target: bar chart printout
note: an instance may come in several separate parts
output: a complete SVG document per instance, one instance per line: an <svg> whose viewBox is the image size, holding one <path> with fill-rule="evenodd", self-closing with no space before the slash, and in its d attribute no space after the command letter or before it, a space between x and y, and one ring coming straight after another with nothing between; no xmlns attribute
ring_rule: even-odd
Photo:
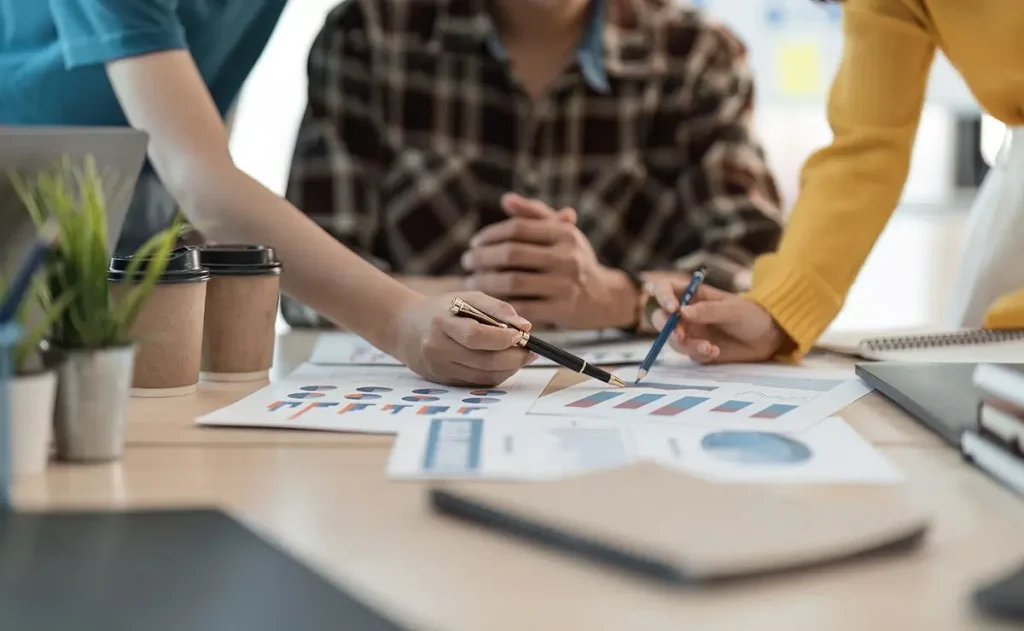
<svg viewBox="0 0 1024 631"><path fill-rule="evenodd" d="M652 379L621 389L595 387L592 382L584 382L540 397L529 410L534 414L613 419L617 421L642 420L756 431L800 431L835 414L871 390L860 379L848 377L848 371L751 366L717 367L663 367L656 370ZM620 377L631 378L627 370Z"/></svg>
<svg viewBox="0 0 1024 631"><path fill-rule="evenodd" d="M263 427L385 434L395 434L404 424L417 423L444 415L483 419L494 416L515 417L524 415L549 382L555 371L537 369L518 373L494 389L443 387L423 379L408 369L400 367L348 366L318 366L306 364L302 366L286 378L273 382L232 404L196 419L199 425Z"/></svg>

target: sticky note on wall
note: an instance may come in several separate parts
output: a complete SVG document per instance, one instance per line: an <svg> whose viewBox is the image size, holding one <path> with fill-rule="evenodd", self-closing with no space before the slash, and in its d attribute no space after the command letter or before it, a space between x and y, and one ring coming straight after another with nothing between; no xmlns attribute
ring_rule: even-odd
<svg viewBox="0 0 1024 631"><path fill-rule="evenodd" d="M806 40L783 40L778 45L776 53L777 73L779 80L779 92L785 96L806 96L819 94L824 90L821 51L818 42Z"/></svg>

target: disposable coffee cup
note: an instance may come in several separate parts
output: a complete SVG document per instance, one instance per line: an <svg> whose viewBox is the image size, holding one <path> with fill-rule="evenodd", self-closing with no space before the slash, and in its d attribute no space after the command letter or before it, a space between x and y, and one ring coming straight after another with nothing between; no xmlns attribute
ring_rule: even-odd
<svg viewBox="0 0 1024 631"><path fill-rule="evenodd" d="M137 348L134 366L131 395L137 397L166 397L186 395L195 391L199 381L207 284L212 275L202 266L199 251L193 247L179 247L171 252L164 272L140 312L129 333ZM113 293L118 300L144 276L147 262L142 263L137 279L128 278L128 269L133 257L114 257L111 262L107 280L113 284Z"/></svg>
<svg viewBox="0 0 1024 631"><path fill-rule="evenodd" d="M202 377L203 381L238 382L262 380L267 378L272 364L276 337L275 326L278 308L281 266L272 248L260 245L212 245L200 247L202 265L212 274L207 293L202 350Z"/></svg>

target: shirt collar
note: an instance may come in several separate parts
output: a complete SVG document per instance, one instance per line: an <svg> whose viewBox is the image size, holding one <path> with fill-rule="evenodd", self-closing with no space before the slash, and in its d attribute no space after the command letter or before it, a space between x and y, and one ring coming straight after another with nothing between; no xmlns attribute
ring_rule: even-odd
<svg viewBox="0 0 1024 631"><path fill-rule="evenodd" d="M600 93L606 93L610 91L610 86L605 64L604 35L608 0L590 0L588 21L577 47L576 57L585 81L596 91ZM486 44L489 51L498 61L507 61L507 54L496 31L492 29L486 40Z"/></svg>

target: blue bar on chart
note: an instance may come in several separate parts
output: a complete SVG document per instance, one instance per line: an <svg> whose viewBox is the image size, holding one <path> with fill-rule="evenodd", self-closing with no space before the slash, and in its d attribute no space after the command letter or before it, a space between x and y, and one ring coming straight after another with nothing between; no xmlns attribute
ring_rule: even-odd
<svg viewBox="0 0 1024 631"><path fill-rule="evenodd" d="M796 405L782 404L773 404L752 415L752 418L767 419L774 419L796 408Z"/></svg>
<svg viewBox="0 0 1024 631"><path fill-rule="evenodd" d="M650 415L665 416L674 416L693 408L710 399L704 397L685 396L667 405L652 411Z"/></svg>
<svg viewBox="0 0 1024 631"><path fill-rule="evenodd" d="M567 404L566 407L575 408L588 408L593 407L599 404L620 396L623 392L611 391L599 391L581 399Z"/></svg>
<svg viewBox="0 0 1024 631"><path fill-rule="evenodd" d="M446 412L449 408L449 406L422 406L417 412L417 414L422 415L432 415L441 413Z"/></svg>
<svg viewBox="0 0 1024 631"><path fill-rule="evenodd" d="M386 404L380 409L383 411L389 412L393 415L400 413L404 409L412 407L411 405L397 404Z"/></svg>
<svg viewBox="0 0 1024 631"><path fill-rule="evenodd" d="M337 413L339 415L343 415L352 412L357 412L376 405L372 403L348 403L345 407L341 408Z"/></svg>
<svg viewBox="0 0 1024 631"><path fill-rule="evenodd" d="M666 395L658 394L643 394L618 404L615 407L619 409L637 409L664 397Z"/></svg>
<svg viewBox="0 0 1024 631"><path fill-rule="evenodd" d="M752 402L736 400L728 400L711 410L715 412L728 413L734 413L751 405Z"/></svg>
<svg viewBox="0 0 1024 631"><path fill-rule="evenodd" d="M424 471L447 473L464 473L479 470L483 423L482 419L445 419L433 419L430 423L425 453L422 466Z"/></svg>

